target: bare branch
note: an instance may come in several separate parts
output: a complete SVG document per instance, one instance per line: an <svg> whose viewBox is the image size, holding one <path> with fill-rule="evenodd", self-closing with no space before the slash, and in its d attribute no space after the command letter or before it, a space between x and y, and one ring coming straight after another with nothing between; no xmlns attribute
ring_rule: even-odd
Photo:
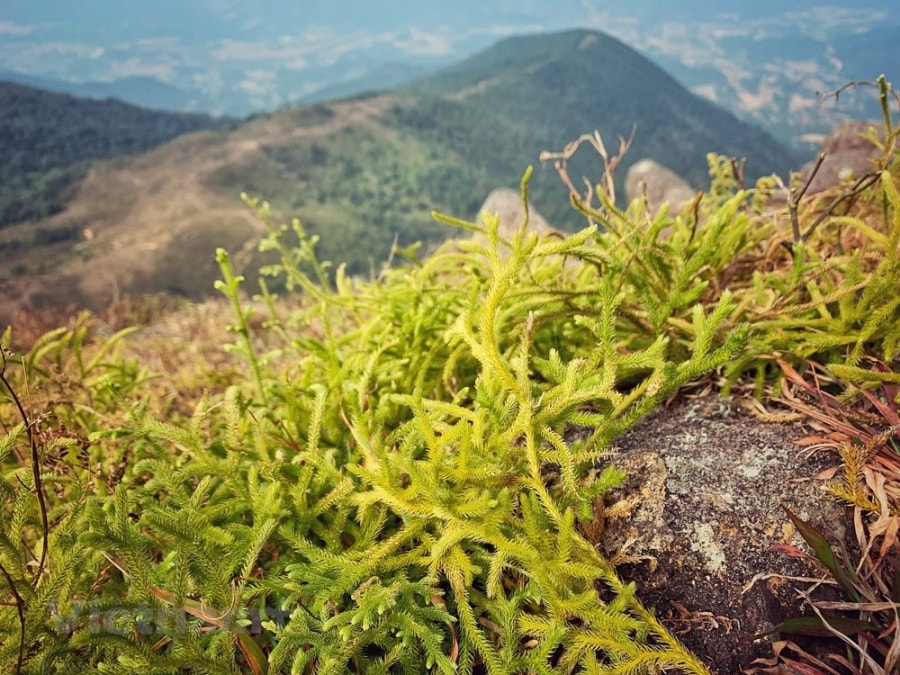
<svg viewBox="0 0 900 675"><path fill-rule="evenodd" d="M804 240L801 234L798 212L799 204L802 199L808 190L811 184L821 167L826 157L825 153L820 153L805 183L799 191L795 190L790 190L788 203L791 221L793 237L793 243L796 244Z"/></svg>
<svg viewBox="0 0 900 675"><path fill-rule="evenodd" d="M874 172L862 176L854 182L854 184L842 192L833 200L826 207L802 236L801 241L807 241L819 226L823 222L831 215L836 207L845 200L861 193L873 185L880 178L880 173Z"/></svg>
<svg viewBox="0 0 900 675"><path fill-rule="evenodd" d="M7 356L4 348L0 345L0 381L8 391L24 423L31 452L32 474L34 482L34 489L38 502L42 525L42 548L38 567L31 585L36 588L45 568L49 542L49 530L48 511L42 481L40 458L32 423L28 416L20 399L6 377Z"/></svg>

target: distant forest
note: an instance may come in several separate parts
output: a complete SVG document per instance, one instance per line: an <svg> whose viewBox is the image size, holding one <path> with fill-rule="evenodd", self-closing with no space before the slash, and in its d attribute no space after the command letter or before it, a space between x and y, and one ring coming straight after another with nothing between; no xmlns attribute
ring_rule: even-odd
<svg viewBox="0 0 900 675"><path fill-rule="evenodd" d="M198 130L227 128L236 124L234 119L211 117L207 115L163 112L144 109L111 99L103 100L84 99L7 82L0 82L0 183L0 227L19 222L42 219L62 210L76 182L86 171L92 160L116 157L145 151L183 134Z"/></svg>

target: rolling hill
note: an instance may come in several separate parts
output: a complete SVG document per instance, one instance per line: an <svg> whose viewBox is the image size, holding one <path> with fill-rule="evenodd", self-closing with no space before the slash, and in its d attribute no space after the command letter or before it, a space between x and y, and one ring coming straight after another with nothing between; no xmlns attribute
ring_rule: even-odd
<svg viewBox="0 0 900 675"><path fill-rule="evenodd" d="M180 112L205 112L213 107L206 101L200 93L182 89L149 76L132 76L117 78L108 82L76 82L32 76L12 70L0 68L0 80L47 91L68 94L78 97L98 99L115 99L136 106L153 110Z"/></svg>
<svg viewBox="0 0 900 675"><path fill-rule="evenodd" d="M0 174L0 228L15 222L45 218L63 209L73 184L84 175L89 161L135 154L159 145L185 133L206 129L226 128L234 124L233 120L197 114L172 113L149 110L114 100L93 100L47 91L11 82L0 82Z"/></svg>
<svg viewBox="0 0 900 675"><path fill-rule="evenodd" d="M679 172L699 187L705 183L707 151L746 157L749 176L785 171L797 163L776 140L683 89L668 75L619 41L597 32L570 31L558 34L506 39L487 51L403 89L325 104L294 107L251 118L233 130L206 131L183 136L146 154L93 165L78 186L73 199L63 212L37 222L25 222L0 231L0 296L6 299L0 319L8 319L16 309L73 303L99 308L125 293L165 291L195 298L210 293L218 272L212 258L216 245L228 248L251 277L261 262L254 250L263 230L238 199L242 191L270 200L276 220L299 217L309 231L320 236L323 258L346 262L353 274L367 274L385 259L394 240L403 246L420 239L430 245L453 233L430 218L432 208L470 219L491 188L516 185L527 165L536 163L541 150L558 150L579 135L598 128L610 144L636 126L635 144L619 174L621 178L628 164L648 155ZM566 192L550 166L535 172L533 199L554 225L568 229L581 223L566 206ZM574 169L597 179L601 166L595 156Z"/></svg>

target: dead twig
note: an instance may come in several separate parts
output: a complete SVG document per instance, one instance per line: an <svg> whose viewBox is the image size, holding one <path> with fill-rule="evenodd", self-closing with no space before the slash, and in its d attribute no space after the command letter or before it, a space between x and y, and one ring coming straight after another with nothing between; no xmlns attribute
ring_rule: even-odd
<svg viewBox="0 0 900 675"><path fill-rule="evenodd" d="M564 184L569 190L571 195L579 199L585 206L590 207L593 194L593 184L586 178L582 178L588 187L583 199L580 193L576 190L567 170L567 163L583 143L589 143L603 159L604 165L604 171L600 183L609 198L610 202L615 203L615 173L616 169L633 142L636 131L636 125L628 138L619 137L619 148L617 154L611 157L607 151L600 135L599 131L595 130L592 134L583 134L577 139L567 144L562 152L542 151L539 156L541 163L554 159L554 166Z"/></svg>
<svg viewBox="0 0 900 675"><path fill-rule="evenodd" d="M25 428L30 448L32 473L34 484L33 488L38 502L42 528L42 548L37 570L32 581L32 587L36 588L44 571L47 557L49 540L49 529L48 510L42 480L40 458L32 422L15 390L6 377L6 369L8 361L5 349L0 345L0 381L7 390L23 421Z"/></svg>
<svg viewBox="0 0 900 675"><path fill-rule="evenodd" d="M803 240L800 229L799 217L798 212L800 202L808 190L811 184L821 167L826 157L825 153L820 153L804 185L798 190L793 189L788 192L788 204L792 228L793 238L793 243L796 244Z"/></svg>
<svg viewBox="0 0 900 675"><path fill-rule="evenodd" d="M804 242L809 239L818 227L833 213L834 209L847 199L859 195L874 184L880 177L880 172L871 172L862 176L855 181L852 186L843 191L831 201L802 236L800 240Z"/></svg>

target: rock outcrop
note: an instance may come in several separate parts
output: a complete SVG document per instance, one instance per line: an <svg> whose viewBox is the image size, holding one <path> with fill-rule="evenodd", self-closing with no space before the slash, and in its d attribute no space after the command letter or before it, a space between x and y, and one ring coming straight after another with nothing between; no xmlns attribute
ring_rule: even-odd
<svg viewBox="0 0 900 675"><path fill-rule="evenodd" d="M525 213L520 193L510 188L499 188L490 192L478 213L475 223L483 224L483 214L494 214L500 217L500 232L505 237L510 237L517 231L525 217ZM547 234L554 231L540 213L529 202L529 230L541 234Z"/></svg>

